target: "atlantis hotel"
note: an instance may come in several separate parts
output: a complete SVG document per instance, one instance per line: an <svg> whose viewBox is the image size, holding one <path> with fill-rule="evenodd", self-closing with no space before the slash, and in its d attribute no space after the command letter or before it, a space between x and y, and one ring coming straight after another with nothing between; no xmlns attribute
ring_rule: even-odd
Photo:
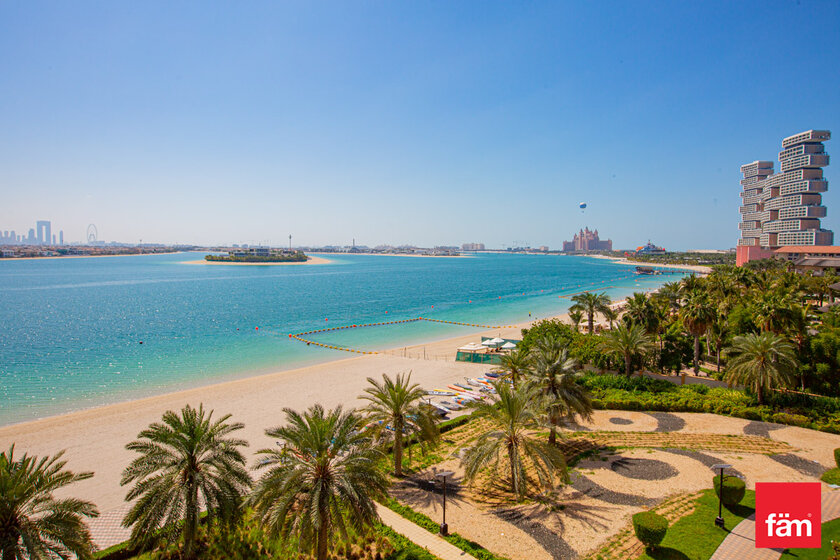
<svg viewBox="0 0 840 560"><path fill-rule="evenodd" d="M774 173L772 161L757 161L741 166L743 191L741 195L743 202L740 209L742 220L739 225L741 233L737 249L737 261L739 265L752 260L771 257L776 248L789 246L824 246L833 244L833 232L821 228L820 219L826 216L826 207L822 205L821 193L826 192L828 185L823 176L823 167L829 165L829 157L825 152L823 141L830 139L830 131L810 130L782 139L782 150L778 155L780 166L779 173Z"/></svg>

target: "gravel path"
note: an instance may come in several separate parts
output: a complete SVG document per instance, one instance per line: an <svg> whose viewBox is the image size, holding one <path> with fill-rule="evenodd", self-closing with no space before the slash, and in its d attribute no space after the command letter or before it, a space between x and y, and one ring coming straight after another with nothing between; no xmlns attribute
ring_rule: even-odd
<svg viewBox="0 0 840 560"><path fill-rule="evenodd" d="M685 428L686 422L684 419L674 414L662 412L649 412L645 413L657 420L657 426L654 432L670 432L679 431Z"/></svg>
<svg viewBox="0 0 840 560"><path fill-rule="evenodd" d="M665 480L677 476L678 470L667 463L659 460L638 458L630 458L620 457L610 463L610 469L620 475L630 478L640 480Z"/></svg>
<svg viewBox="0 0 840 560"><path fill-rule="evenodd" d="M770 432L785 428L788 426L780 424L757 421L752 421L743 427L743 433L746 435L752 435L766 437L770 438Z"/></svg>

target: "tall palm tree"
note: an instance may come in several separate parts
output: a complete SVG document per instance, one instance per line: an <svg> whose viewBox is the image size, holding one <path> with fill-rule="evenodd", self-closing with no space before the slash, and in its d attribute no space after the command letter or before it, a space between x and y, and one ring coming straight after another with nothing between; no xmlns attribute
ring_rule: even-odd
<svg viewBox="0 0 840 560"><path fill-rule="evenodd" d="M578 375L576 371L578 363L575 359L568 356L567 348L559 344L556 339L539 339L532 350L534 366L529 376L529 384L539 395L550 426L549 443L556 444L556 429L567 420L573 421L578 414L587 421L591 419L593 408L590 395L586 388L577 383Z"/></svg>
<svg viewBox="0 0 840 560"><path fill-rule="evenodd" d="M495 371L499 373L504 373L510 376L512 382L515 388L518 384L519 378L525 375L530 371L531 365L531 359L528 351L518 348L507 354L500 355L500 365Z"/></svg>
<svg viewBox="0 0 840 560"><path fill-rule="evenodd" d="M611 307L606 307L608 308L602 313L609 324L609 328L612 329L614 325L614 322L619 318L619 312L615 309Z"/></svg>
<svg viewBox="0 0 840 560"><path fill-rule="evenodd" d="M465 452L462 459L465 469L465 481L472 482L487 468L499 469L504 462L510 476L510 490L521 500L527 493L526 456L543 489L553 487L558 475L564 481L568 481L565 457L557 447L535 437L532 432L540 426L538 399L535 389L520 385L516 390L504 383L497 383L495 387L499 398L498 403L480 403L475 414L486 419L491 428L483 432Z"/></svg>
<svg viewBox="0 0 840 560"><path fill-rule="evenodd" d="M791 325L795 318L795 309L796 303L792 296L781 291L774 289L759 294L753 302L751 307L757 323L763 331L772 332L778 334L785 332Z"/></svg>
<svg viewBox="0 0 840 560"><path fill-rule="evenodd" d="M716 353L716 371L720 373L721 357L721 353L723 346L730 335L729 328L725 315L721 313L717 315L716 319L709 326L707 333L707 339L711 341L714 344Z"/></svg>
<svg viewBox="0 0 840 560"><path fill-rule="evenodd" d="M643 326L647 332L648 326L650 321L652 312L652 303L644 293L637 292L627 299L624 320Z"/></svg>
<svg viewBox="0 0 840 560"><path fill-rule="evenodd" d="M681 284L677 281L663 284L653 296L655 299L664 303L668 312L669 316L675 313L679 310L681 303L681 292L680 290Z"/></svg>
<svg viewBox="0 0 840 560"><path fill-rule="evenodd" d="M354 412L343 412L341 406L327 412L319 405L314 405L302 414L290 409L284 409L287 425L266 430L268 437L279 439L283 448L260 449L261 460L257 467L266 471L256 483L249 502L254 508L257 517L271 534L285 539L294 533L304 546L312 546L318 560L326 560L329 543L336 530L344 533L348 524L358 529L372 524L378 519L374 499L385 496L388 479L377 465L382 456L362 430L363 419Z"/></svg>
<svg viewBox="0 0 840 560"><path fill-rule="evenodd" d="M756 394L759 404L764 404L764 392L769 389L792 386L795 380L794 374L797 364L792 345L777 334L769 332L734 337L733 344L729 351L732 356L728 363L726 378L727 382L747 386Z"/></svg>
<svg viewBox="0 0 840 560"><path fill-rule="evenodd" d="M575 303L570 309L582 311L587 317L589 333L590 335L594 333L594 318L597 313L603 313L609 309L610 299L605 293L598 294L590 292L585 292L575 295L570 299Z"/></svg>
<svg viewBox="0 0 840 560"><path fill-rule="evenodd" d="M365 410L367 418L378 439L393 437L394 463L394 476L402 477L402 464L404 437L417 435L421 443L428 442L433 444L438 438L437 417L433 413L431 408L422 402L425 392L418 384L410 384L411 372L407 374L398 374L394 380L384 373L382 383L368 376L367 380L370 385L359 398L370 401Z"/></svg>
<svg viewBox="0 0 840 560"><path fill-rule="evenodd" d="M582 310L571 308L568 314L571 321L575 329L575 331L579 331L579 326L583 318L583 314Z"/></svg>
<svg viewBox="0 0 840 560"><path fill-rule="evenodd" d="M64 451L40 459L26 454L15 458L13 444L7 452L0 453L0 559L5 560L34 560L76 557L85 560L92 558L94 549L89 531L82 518L95 518L100 514L93 503L73 498L56 498L53 493L73 483L91 478L92 472L75 473L64 469L66 462L62 458Z"/></svg>
<svg viewBox="0 0 840 560"><path fill-rule="evenodd" d="M654 343L641 325L633 324L629 325L621 324L615 330L608 332L600 344L603 351L621 356L624 360L625 368L625 373L628 377L632 375L632 367L633 359L649 352L654 348Z"/></svg>
<svg viewBox="0 0 840 560"><path fill-rule="evenodd" d="M132 528L131 541L137 545L146 545L157 530L166 527L183 538L185 559L195 558L197 553L197 530L200 511L205 507L209 522L233 520L237 515L243 498L250 486L251 480L246 468L246 461L239 448L247 446L247 441L229 436L245 426L240 423L227 423L230 414L213 420L213 410L206 414L202 404L196 409L188 405L179 412L168 411L163 414L161 423L154 423L139 433L138 439L126 445L126 449L140 454L124 469L121 485L134 484L126 496L126 501L137 500L123 520L123 526Z"/></svg>
<svg viewBox="0 0 840 560"><path fill-rule="evenodd" d="M695 374L699 373L700 351L700 336L704 334L708 328L714 321L716 317L716 311L714 306L706 294L700 290L688 293L684 304L681 308L679 313L685 327L689 334L694 337L694 349L693 364Z"/></svg>

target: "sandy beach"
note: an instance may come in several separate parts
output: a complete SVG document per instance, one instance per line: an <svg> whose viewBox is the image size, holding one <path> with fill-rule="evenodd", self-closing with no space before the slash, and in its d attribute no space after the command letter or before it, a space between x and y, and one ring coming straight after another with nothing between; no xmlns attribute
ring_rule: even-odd
<svg viewBox="0 0 840 560"><path fill-rule="evenodd" d="M116 517L124 511L125 490L119 483L121 472L133 457L124 447L142 430L168 410L177 410L188 404L214 410L216 415L232 414L232 420L244 423L245 427L240 434L250 445L247 454L252 464L257 450L274 444L264 433L266 429L283 423L283 408L302 410L317 402L327 407L360 407L364 403L357 399L367 384L366 378L411 371L413 381L429 390L487 372L492 366L453 361L457 348L469 342L477 342L484 336L520 339L522 329L545 317L533 317L531 321L511 326L409 346L384 350L379 353L337 360L315 365L93 408L0 427L0 447L5 449L14 443L17 451L43 456L65 449L69 468L75 471L94 471L93 478L73 486L72 495L93 501L103 513ZM566 314L557 317L569 320Z"/></svg>
<svg viewBox="0 0 840 560"><path fill-rule="evenodd" d="M245 266L267 266L290 265L324 264L332 262L330 259L320 257L308 256L307 261L303 262L232 262L218 261L196 260L184 261L180 264L203 265L222 265Z"/></svg>
<svg viewBox="0 0 840 560"><path fill-rule="evenodd" d="M709 274L712 272L712 268L708 266L696 265L665 264L636 261L623 257L614 257L603 255L585 255L589 257L610 260L617 263L636 266L649 266L659 268L666 268L684 270L691 270L703 274Z"/></svg>

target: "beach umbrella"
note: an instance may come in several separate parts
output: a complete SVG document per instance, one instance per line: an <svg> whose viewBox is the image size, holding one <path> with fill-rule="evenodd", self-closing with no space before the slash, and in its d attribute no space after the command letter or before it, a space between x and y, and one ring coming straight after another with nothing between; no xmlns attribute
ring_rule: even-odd
<svg viewBox="0 0 840 560"><path fill-rule="evenodd" d="M492 339L488 339L481 342L481 345L484 346L490 347L491 346L496 346L497 343Z"/></svg>
<svg viewBox="0 0 840 560"><path fill-rule="evenodd" d="M500 338L494 338L490 341L493 342L495 344L501 344L505 343L505 340Z"/></svg>
<svg viewBox="0 0 840 560"><path fill-rule="evenodd" d="M507 342L500 347L503 349L508 349L508 350L516 348L516 344L509 342Z"/></svg>

